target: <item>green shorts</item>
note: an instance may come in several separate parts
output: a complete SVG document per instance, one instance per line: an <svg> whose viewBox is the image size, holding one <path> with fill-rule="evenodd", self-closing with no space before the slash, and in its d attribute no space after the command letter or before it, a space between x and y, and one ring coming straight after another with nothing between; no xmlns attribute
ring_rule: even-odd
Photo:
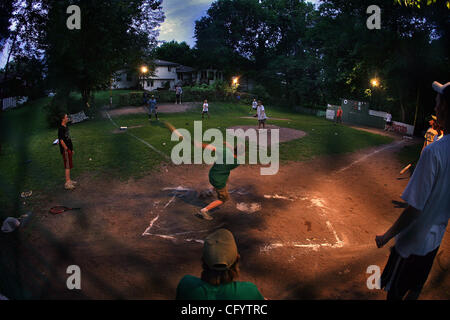
<svg viewBox="0 0 450 320"><path fill-rule="evenodd" d="M221 189L215 188L214 189L216 192L219 200L226 202L230 197L226 185L225 187Z"/></svg>

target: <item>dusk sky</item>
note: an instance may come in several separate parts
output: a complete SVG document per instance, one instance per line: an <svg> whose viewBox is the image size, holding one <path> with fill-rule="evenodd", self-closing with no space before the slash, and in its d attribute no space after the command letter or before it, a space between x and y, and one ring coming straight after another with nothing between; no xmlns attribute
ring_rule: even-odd
<svg viewBox="0 0 450 320"><path fill-rule="evenodd" d="M165 21L161 26L159 40L163 40L168 41L175 40L178 42L184 41L192 47L195 45L194 33L195 21L205 15L213 0L163 0L163 10L166 17Z"/></svg>
<svg viewBox="0 0 450 320"><path fill-rule="evenodd" d="M166 17L165 21L161 26L159 40L163 40L168 41L175 40L178 42L184 41L192 47L195 45L194 31L195 25L195 21L206 15L206 12L214 0L163 0L162 6ZM309 2L317 3L319 0L310 0Z"/></svg>
<svg viewBox="0 0 450 320"><path fill-rule="evenodd" d="M207 10L214 1L215 0L163 0L162 6L166 17L165 22L160 27L160 35L158 40L162 41L163 40L168 41L175 40L178 42L184 41L192 47L195 45L194 31L195 25L195 21L206 15ZM4 66L6 62L6 53L9 47L8 45L2 54L0 51L0 68ZM319 0L310 0L309 2L317 3Z"/></svg>

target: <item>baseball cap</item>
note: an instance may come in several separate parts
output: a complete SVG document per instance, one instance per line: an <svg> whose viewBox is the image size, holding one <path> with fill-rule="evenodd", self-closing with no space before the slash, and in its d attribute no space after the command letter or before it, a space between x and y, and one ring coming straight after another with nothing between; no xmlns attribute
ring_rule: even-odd
<svg viewBox="0 0 450 320"><path fill-rule="evenodd" d="M437 117L435 115L431 115L430 120L432 119L433 120L437 121Z"/></svg>
<svg viewBox="0 0 450 320"><path fill-rule="evenodd" d="M238 256L237 248L234 237L230 231L222 228L217 230L208 236L205 240L203 250L203 259L210 269L220 271L224 271L229 269L235 262Z"/></svg>
<svg viewBox="0 0 450 320"><path fill-rule="evenodd" d="M450 86L450 82L448 82L445 84L440 84L439 82L435 81L432 84L432 88L437 92L441 94L444 94L444 90L448 87Z"/></svg>

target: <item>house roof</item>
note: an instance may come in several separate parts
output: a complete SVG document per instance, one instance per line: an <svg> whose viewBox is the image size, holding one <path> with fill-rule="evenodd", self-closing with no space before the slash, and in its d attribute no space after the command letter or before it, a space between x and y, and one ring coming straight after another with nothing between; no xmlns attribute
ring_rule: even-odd
<svg viewBox="0 0 450 320"><path fill-rule="evenodd" d="M160 66L179 66L179 64L177 63L167 61L163 60L155 59L154 62L155 65Z"/></svg>
<svg viewBox="0 0 450 320"><path fill-rule="evenodd" d="M181 66L177 67L176 71L179 72L184 73L193 72L197 70L191 67L180 65Z"/></svg>

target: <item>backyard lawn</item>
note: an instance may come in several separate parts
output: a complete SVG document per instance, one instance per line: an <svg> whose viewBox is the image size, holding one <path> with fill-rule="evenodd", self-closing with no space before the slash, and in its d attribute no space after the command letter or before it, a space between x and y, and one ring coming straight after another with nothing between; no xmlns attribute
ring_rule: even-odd
<svg viewBox="0 0 450 320"><path fill-rule="evenodd" d="M38 201L40 195L50 192L56 188L62 188L64 180L64 173L58 146L51 143L57 138L57 128L49 129L46 123L44 106L49 102L49 97L28 103L19 108L4 112L1 127L3 140L0 161L0 197L1 217L13 214L17 216L22 211L20 193L26 191L33 190L33 201ZM72 176L75 180L81 175L88 175L93 179L116 179L125 180L144 176L155 170L162 162L168 162L165 158L134 137L124 132L119 132L108 118L98 118L69 126L74 146L74 166ZM317 156L352 152L360 149L392 142L391 138L353 129L345 126L336 126L330 121L317 117L304 115L274 108L268 105L266 111L269 117L289 119L290 120L268 120L269 124L301 130L308 134L303 138L280 144L280 161L304 161ZM129 127L128 132L150 144L170 157L171 149L177 142L170 141L170 131L160 122L149 122L146 114L130 114L112 118L117 125ZM239 125L256 125L256 119L243 119L239 117L250 116L251 107L240 103L228 103L210 102L210 110L211 118L203 120L203 130L210 128L217 128L223 132L228 127ZM185 128L193 133L194 121L201 120L201 104L186 112L160 114L160 119L169 122L178 128ZM109 92L100 92L96 99L108 102ZM113 92L115 96L122 91Z"/></svg>

